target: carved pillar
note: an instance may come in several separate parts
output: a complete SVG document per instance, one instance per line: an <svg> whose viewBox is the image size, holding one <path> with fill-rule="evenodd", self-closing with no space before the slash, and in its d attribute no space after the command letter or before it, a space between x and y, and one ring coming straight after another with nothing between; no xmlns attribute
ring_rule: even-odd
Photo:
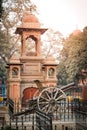
<svg viewBox="0 0 87 130"><path fill-rule="evenodd" d="M40 37L39 39L38 37L37 41L36 45L37 43L36 48L37 56L40 56L41 52L40 51Z"/></svg>
<svg viewBox="0 0 87 130"><path fill-rule="evenodd" d="M22 55L24 55L26 54L26 39L24 35L22 37L22 49L21 47L22 53L21 51Z"/></svg>

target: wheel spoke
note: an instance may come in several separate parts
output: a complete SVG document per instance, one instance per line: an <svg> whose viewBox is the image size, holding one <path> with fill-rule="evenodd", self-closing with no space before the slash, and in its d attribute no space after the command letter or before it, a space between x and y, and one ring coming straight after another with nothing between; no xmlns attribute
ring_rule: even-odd
<svg viewBox="0 0 87 130"><path fill-rule="evenodd" d="M50 102L45 102L41 101L41 102L38 103L40 104L48 104Z"/></svg>
<svg viewBox="0 0 87 130"><path fill-rule="evenodd" d="M45 91L46 94L49 100L51 98L48 93L48 91Z"/></svg>
<svg viewBox="0 0 87 130"><path fill-rule="evenodd" d="M50 106L48 104L42 108L42 110L46 110L48 106L49 107Z"/></svg>
<svg viewBox="0 0 87 130"><path fill-rule="evenodd" d="M55 99L58 93L58 88L54 96L54 100Z"/></svg>
<svg viewBox="0 0 87 130"><path fill-rule="evenodd" d="M63 95L59 96L59 97L55 99L56 101L61 100L63 99Z"/></svg>
<svg viewBox="0 0 87 130"><path fill-rule="evenodd" d="M49 113L51 109L51 107L50 105L47 111L47 113Z"/></svg>
<svg viewBox="0 0 87 130"><path fill-rule="evenodd" d="M43 100L50 101L48 99L42 96L39 98L45 99Z"/></svg>
<svg viewBox="0 0 87 130"><path fill-rule="evenodd" d="M54 105L53 107L52 105L52 112L54 112L56 110Z"/></svg>
<svg viewBox="0 0 87 130"><path fill-rule="evenodd" d="M51 98L53 98L53 92L51 92Z"/></svg>
<svg viewBox="0 0 87 130"><path fill-rule="evenodd" d="M49 91L51 99L52 97L53 99L53 88L50 88Z"/></svg>

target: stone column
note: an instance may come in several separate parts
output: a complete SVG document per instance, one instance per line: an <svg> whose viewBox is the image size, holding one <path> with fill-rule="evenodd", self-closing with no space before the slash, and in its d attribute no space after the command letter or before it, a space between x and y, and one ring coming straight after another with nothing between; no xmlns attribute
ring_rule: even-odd
<svg viewBox="0 0 87 130"><path fill-rule="evenodd" d="M37 56L40 56L41 52L40 51L40 37L39 39L38 37L37 41L36 45L37 43L36 48Z"/></svg>
<svg viewBox="0 0 87 130"><path fill-rule="evenodd" d="M26 39L24 35L22 37L22 41L21 45L22 43L21 50L22 55L25 55L26 53Z"/></svg>

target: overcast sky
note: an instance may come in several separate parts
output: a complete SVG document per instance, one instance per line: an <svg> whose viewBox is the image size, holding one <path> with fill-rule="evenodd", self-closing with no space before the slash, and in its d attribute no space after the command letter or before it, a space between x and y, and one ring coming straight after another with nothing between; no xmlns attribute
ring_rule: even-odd
<svg viewBox="0 0 87 130"><path fill-rule="evenodd" d="M63 34L65 35L69 34L78 27L78 29L82 30L86 25L87 27L87 0L32 0L36 5L39 13L38 17L41 23L45 24L43 25L49 28L52 28L59 31Z"/></svg>

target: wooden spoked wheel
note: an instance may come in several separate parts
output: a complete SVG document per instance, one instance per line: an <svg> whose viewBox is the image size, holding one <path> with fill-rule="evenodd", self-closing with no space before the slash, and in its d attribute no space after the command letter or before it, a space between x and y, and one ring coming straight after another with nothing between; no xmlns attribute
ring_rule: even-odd
<svg viewBox="0 0 87 130"><path fill-rule="evenodd" d="M65 101L66 99L66 95L62 90L58 88L51 87L49 88L43 89L39 95L37 101L38 106L39 110L44 112L47 113L52 113L56 111L59 112L62 110L61 107L61 102Z"/></svg>

